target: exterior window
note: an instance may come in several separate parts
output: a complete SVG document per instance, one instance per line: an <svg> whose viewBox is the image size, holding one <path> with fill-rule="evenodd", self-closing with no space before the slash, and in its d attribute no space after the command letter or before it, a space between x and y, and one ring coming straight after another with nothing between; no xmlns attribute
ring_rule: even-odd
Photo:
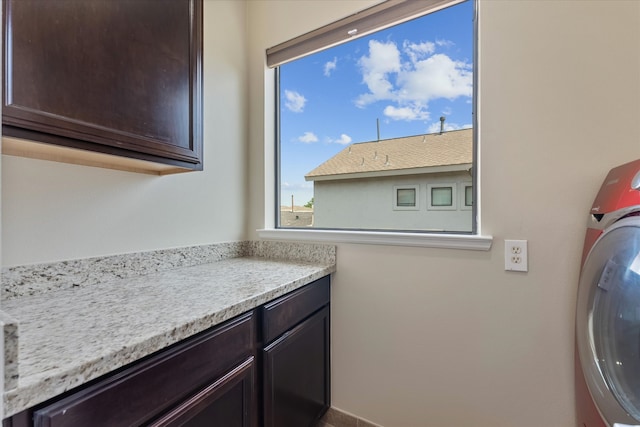
<svg viewBox="0 0 640 427"><path fill-rule="evenodd" d="M419 201L418 197L419 187L417 184L412 186L394 186L394 210L419 210Z"/></svg>
<svg viewBox="0 0 640 427"><path fill-rule="evenodd" d="M416 189L397 189L397 205L407 207L416 207Z"/></svg>
<svg viewBox="0 0 640 427"><path fill-rule="evenodd" d="M465 201L464 205L468 207L474 206L473 205L473 190L472 186L465 186Z"/></svg>
<svg viewBox="0 0 640 427"><path fill-rule="evenodd" d="M472 211L473 207L473 199L474 195L472 183L468 182L459 183L459 191L460 197L459 201L460 205L460 210Z"/></svg>
<svg viewBox="0 0 640 427"><path fill-rule="evenodd" d="M473 180L474 160L474 97L475 0L452 0L442 9L442 0L424 0L419 2L383 2L367 10L372 12L357 14L267 50L267 64L276 68L277 130L278 227L307 227L333 229L475 232L473 209L463 209L473 198L473 186L456 189L461 182ZM305 223L290 221L304 212L314 219ZM345 39L344 32L330 29L343 27L353 34ZM389 188L393 188L392 210L389 206ZM464 200L456 200L458 192L464 195Z"/></svg>
<svg viewBox="0 0 640 427"><path fill-rule="evenodd" d="M453 194L453 189L450 187L431 187L431 196L432 206L438 206L436 207L447 206L452 206L453 202L452 196Z"/></svg>
<svg viewBox="0 0 640 427"><path fill-rule="evenodd" d="M457 209L456 196L456 184L443 184L428 184L427 189L429 202L428 205L428 210L445 210L449 211Z"/></svg>

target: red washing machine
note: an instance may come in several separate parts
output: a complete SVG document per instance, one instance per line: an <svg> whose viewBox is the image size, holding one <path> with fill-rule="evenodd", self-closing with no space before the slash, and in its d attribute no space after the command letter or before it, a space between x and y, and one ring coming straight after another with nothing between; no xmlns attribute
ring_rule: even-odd
<svg viewBox="0 0 640 427"><path fill-rule="evenodd" d="M608 427L632 425L640 425L640 159L612 169L604 181L591 209L583 253L576 312L576 404L579 427Z"/></svg>

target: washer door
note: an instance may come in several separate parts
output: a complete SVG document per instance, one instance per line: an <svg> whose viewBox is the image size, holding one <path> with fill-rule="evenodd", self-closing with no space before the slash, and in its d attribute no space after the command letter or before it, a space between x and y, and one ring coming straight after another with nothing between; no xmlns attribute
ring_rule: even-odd
<svg viewBox="0 0 640 427"><path fill-rule="evenodd" d="M588 387L594 401L604 420L611 426L615 423L640 425L640 217L629 217L618 222L601 236L594 245L585 262L580 279L576 312L576 329L579 357Z"/></svg>

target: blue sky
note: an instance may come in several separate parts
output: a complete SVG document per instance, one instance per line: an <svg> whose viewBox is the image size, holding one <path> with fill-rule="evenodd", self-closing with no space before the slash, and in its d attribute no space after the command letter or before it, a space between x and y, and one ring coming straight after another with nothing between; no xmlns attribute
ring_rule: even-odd
<svg viewBox="0 0 640 427"><path fill-rule="evenodd" d="M440 129L440 116L446 116L445 127L448 131L472 126L473 39L473 2L463 3L382 31L328 49L280 66L281 190L281 204L290 206L292 194L296 205L305 205L313 196L313 183L304 181L304 175L352 143L377 140L377 119L380 127L380 139L385 139L436 132Z"/></svg>

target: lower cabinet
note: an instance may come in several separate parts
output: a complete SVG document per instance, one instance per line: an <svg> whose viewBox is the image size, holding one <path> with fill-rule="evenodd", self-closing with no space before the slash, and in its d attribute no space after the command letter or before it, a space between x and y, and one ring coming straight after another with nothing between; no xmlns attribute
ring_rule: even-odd
<svg viewBox="0 0 640 427"><path fill-rule="evenodd" d="M263 323L263 422L264 427L308 427L314 425L330 406L330 365L329 278L326 277L264 306L262 319Z"/></svg>
<svg viewBox="0 0 640 427"><path fill-rule="evenodd" d="M32 412L33 426L38 427L129 426L153 425L155 420L168 412L175 415L162 425L171 425L171 419L197 418L198 414L221 407L218 403L222 399L242 407L248 414L253 412L255 397L254 365L256 333L256 316L254 312L250 312L137 363L114 375L108 376L87 387L40 408L35 408ZM231 416L231 409L225 408L217 417ZM225 421L222 425L252 426L256 424L232 424ZM242 393L237 392L238 387L243 387ZM211 402L211 408L203 407Z"/></svg>
<svg viewBox="0 0 640 427"><path fill-rule="evenodd" d="M329 277L327 276L260 307L97 380L85 386L3 420L3 427L90 427L171 426L205 427L305 427L313 425L330 405L329 326Z"/></svg>
<svg viewBox="0 0 640 427"><path fill-rule="evenodd" d="M329 365L328 348L329 326L329 311L326 307L271 344L263 350L264 370L264 427L310 427L322 416L329 406Z"/></svg>

